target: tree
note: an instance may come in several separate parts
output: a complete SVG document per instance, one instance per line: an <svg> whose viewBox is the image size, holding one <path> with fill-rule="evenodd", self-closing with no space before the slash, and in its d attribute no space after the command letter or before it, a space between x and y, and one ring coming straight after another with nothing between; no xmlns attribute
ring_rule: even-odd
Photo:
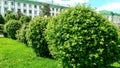
<svg viewBox="0 0 120 68"><path fill-rule="evenodd" d="M47 4L45 3L42 9L42 15L45 16L50 16L50 8L49 4Z"/></svg>
<svg viewBox="0 0 120 68"><path fill-rule="evenodd" d="M18 19L19 19L23 16L25 16L20 12L22 11L18 11L17 14Z"/></svg>
<svg viewBox="0 0 120 68"><path fill-rule="evenodd" d="M0 24L4 24L5 21L2 15L0 13Z"/></svg>
<svg viewBox="0 0 120 68"><path fill-rule="evenodd" d="M114 14L115 13L111 12L112 18L112 23L114 19Z"/></svg>
<svg viewBox="0 0 120 68"><path fill-rule="evenodd" d="M5 21L2 15L0 13L0 34L3 33L3 28Z"/></svg>

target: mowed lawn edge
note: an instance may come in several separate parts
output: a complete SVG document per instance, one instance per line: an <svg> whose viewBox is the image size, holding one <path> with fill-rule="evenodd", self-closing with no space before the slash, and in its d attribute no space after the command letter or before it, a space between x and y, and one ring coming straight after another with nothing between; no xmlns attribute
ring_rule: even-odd
<svg viewBox="0 0 120 68"><path fill-rule="evenodd" d="M58 68L58 61L51 59L39 57L36 57L34 52L33 51L30 47L25 46L25 44L18 42L18 41L7 38L0 38L0 68Z"/></svg>
<svg viewBox="0 0 120 68"><path fill-rule="evenodd" d="M58 61L51 59L39 57L36 57L35 54L31 48L26 46L26 45L15 40L14 40L7 38L0 38L0 68L60 68L63 66L59 65L61 66L57 65L60 63ZM120 68L120 64L116 62L116 63L113 64L113 66L117 67L115 68Z"/></svg>

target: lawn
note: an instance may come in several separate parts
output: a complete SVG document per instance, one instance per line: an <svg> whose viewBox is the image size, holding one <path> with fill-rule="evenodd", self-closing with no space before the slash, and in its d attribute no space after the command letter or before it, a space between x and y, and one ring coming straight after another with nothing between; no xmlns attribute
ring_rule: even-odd
<svg viewBox="0 0 120 68"><path fill-rule="evenodd" d="M19 42L11 39L5 38L0 38L0 68L58 68L57 64L58 66L58 61L51 59L39 57L36 57L35 54L31 48L25 46L25 44ZM120 68L120 64L116 63L115 63L112 65L116 67L114 68ZM61 66L59 66L59 68L61 68Z"/></svg>
<svg viewBox="0 0 120 68"><path fill-rule="evenodd" d="M26 47L24 44L17 41L6 38L0 38L0 68L58 68L57 66L58 62L56 60L45 58L40 57L36 57L34 52L33 52L31 48Z"/></svg>

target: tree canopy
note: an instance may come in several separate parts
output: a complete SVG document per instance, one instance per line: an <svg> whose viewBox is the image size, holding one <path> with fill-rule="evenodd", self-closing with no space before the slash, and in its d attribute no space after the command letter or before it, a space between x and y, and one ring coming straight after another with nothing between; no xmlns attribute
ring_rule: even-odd
<svg viewBox="0 0 120 68"><path fill-rule="evenodd" d="M42 9L42 15L45 16L50 16L50 8L49 4L44 4L43 8Z"/></svg>

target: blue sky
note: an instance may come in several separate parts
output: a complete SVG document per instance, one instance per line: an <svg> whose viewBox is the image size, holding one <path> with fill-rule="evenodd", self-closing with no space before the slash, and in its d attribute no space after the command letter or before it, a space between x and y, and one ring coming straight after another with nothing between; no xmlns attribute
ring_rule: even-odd
<svg viewBox="0 0 120 68"><path fill-rule="evenodd" d="M120 0L89 0L88 3L90 4L94 7L99 7L103 5L109 4L115 2L120 2Z"/></svg>
<svg viewBox="0 0 120 68"><path fill-rule="evenodd" d="M92 7L96 7L98 11L101 10L106 10L115 12L120 13L120 0L89 0L88 3L89 5L90 3Z"/></svg>
<svg viewBox="0 0 120 68"><path fill-rule="evenodd" d="M62 5L73 6L77 4L78 3L84 3L84 2L88 4L90 4L94 9L96 6L97 10L97 11L104 10L112 11L115 12L120 13L120 0L53 0L53 2L53 3ZM52 0L35 0L38 1L51 2L52 2Z"/></svg>

